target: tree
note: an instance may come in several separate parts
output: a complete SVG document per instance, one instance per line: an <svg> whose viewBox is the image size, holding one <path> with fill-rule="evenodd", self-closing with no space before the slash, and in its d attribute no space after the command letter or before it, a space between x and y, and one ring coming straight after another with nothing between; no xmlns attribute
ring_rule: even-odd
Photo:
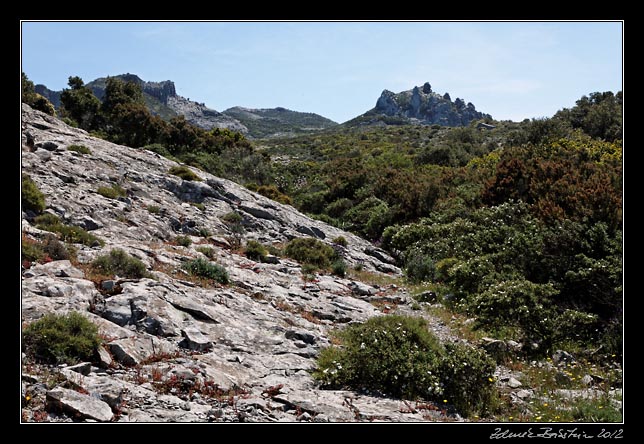
<svg viewBox="0 0 644 444"><path fill-rule="evenodd" d="M622 138L622 106L623 102L621 90L615 94L609 91L607 92L595 92L583 97L577 101L575 106L570 109L564 109L556 113L553 119L563 121L568 123L575 129L579 128L589 135L594 138L599 138L611 142Z"/></svg>
<svg viewBox="0 0 644 444"><path fill-rule="evenodd" d="M86 87L80 77L76 76L70 76L68 80L69 89L64 89L61 95L62 115L71 119L77 123L82 128L86 130L96 130L100 125L100 117L99 113L101 105L100 101L93 93L90 88Z"/></svg>
<svg viewBox="0 0 644 444"><path fill-rule="evenodd" d="M106 117L110 118L115 111L118 105L135 104L145 105L141 88L136 82L125 82L117 78L108 78L105 91L102 108L102 112Z"/></svg>
<svg viewBox="0 0 644 444"><path fill-rule="evenodd" d="M50 115L55 115L55 109L52 103L43 96L35 92L35 88L33 82L29 80L26 74L22 71L21 76L21 101L36 109Z"/></svg>

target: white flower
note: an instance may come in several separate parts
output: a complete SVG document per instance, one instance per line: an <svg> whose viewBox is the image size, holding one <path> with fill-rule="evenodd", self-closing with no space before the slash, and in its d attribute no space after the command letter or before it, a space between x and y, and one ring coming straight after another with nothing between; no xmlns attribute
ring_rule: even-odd
<svg viewBox="0 0 644 444"><path fill-rule="evenodd" d="M360 349L365 349L366 347L365 343L363 341L360 346Z"/></svg>

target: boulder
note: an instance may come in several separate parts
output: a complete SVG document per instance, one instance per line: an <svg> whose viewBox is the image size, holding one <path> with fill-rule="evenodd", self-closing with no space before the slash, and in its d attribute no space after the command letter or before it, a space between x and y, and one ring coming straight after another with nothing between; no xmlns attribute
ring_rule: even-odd
<svg viewBox="0 0 644 444"><path fill-rule="evenodd" d="M272 220L277 220L276 216L272 213L263 209L247 205L239 205L239 209L257 218L261 219Z"/></svg>
<svg viewBox="0 0 644 444"><path fill-rule="evenodd" d="M73 390L58 387L47 392L46 397L46 405L48 411L62 411L77 419L89 419L101 422L106 422L111 420L113 416L112 410L107 403L96 398Z"/></svg>
<svg viewBox="0 0 644 444"><path fill-rule="evenodd" d="M213 346L213 342L199 330L195 327L187 327L181 330L181 334L184 339L180 341L178 345L183 348L194 351L200 352L204 352L210 350Z"/></svg>
<svg viewBox="0 0 644 444"><path fill-rule="evenodd" d="M353 281L348 284L348 285L352 292L357 295L362 296L369 296L374 294L378 291L375 288L361 282Z"/></svg>

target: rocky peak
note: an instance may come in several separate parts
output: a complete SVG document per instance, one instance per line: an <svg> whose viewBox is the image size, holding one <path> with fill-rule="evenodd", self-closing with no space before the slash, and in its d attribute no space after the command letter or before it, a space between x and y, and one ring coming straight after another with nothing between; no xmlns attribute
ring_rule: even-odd
<svg viewBox="0 0 644 444"><path fill-rule="evenodd" d="M487 114L478 112L472 103L465 104L464 100L458 97L453 103L448 93L441 95L433 91L431 86L427 81L422 87L416 86L410 90L394 93L388 90L384 90L376 103L376 107L367 114L381 114L386 116L407 118L422 124L437 124L449 126L467 126L471 121L486 118L492 118Z"/></svg>
<svg viewBox="0 0 644 444"><path fill-rule="evenodd" d="M114 76L112 77L123 80L125 82L132 82L141 86L143 93L155 98L166 106L169 98L176 95L175 83L169 80L158 82L150 82L142 80L141 78L134 74L128 73ZM107 82L107 78L99 78L87 84L87 85L99 99L103 99Z"/></svg>

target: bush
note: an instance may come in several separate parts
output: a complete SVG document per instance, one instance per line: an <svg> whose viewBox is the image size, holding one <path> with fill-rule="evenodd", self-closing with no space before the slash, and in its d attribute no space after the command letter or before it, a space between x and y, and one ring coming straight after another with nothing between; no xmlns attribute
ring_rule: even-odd
<svg viewBox="0 0 644 444"><path fill-rule="evenodd" d="M238 213L233 211L226 214L221 218L225 223L230 224L240 224L243 220L242 216Z"/></svg>
<svg viewBox="0 0 644 444"><path fill-rule="evenodd" d="M91 152L89 148L83 145L76 145L74 144L67 147L67 150L70 151L76 152L82 154L91 154Z"/></svg>
<svg viewBox="0 0 644 444"><path fill-rule="evenodd" d="M433 280L435 272L435 267L433 262L430 257L427 256L420 252L412 251L406 261L405 272L409 281L413 283L418 283L426 281Z"/></svg>
<svg viewBox="0 0 644 444"><path fill-rule="evenodd" d="M53 260L65 260L70 258L70 253L63 243L62 243L53 235L47 235L43 242L43 251L47 256Z"/></svg>
<svg viewBox="0 0 644 444"><path fill-rule="evenodd" d="M198 230L198 234L200 237L207 238L211 236L211 232L206 228L204 227L200 227Z"/></svg>
<svg viewBox="0 0 644 444"><path fill-rule="evenodd" d="M34 221L37 228L48 231L59 233L63 241L70 243L79 243L91 247L105 245L102 240L80 227L72 225L64 225L58 217L50 213L46 213L36 217Z"/></svg>
<svg viewBox="0 0 644 444"><path fill-rule="evenodd" d="M102 186L97 189L97 193L98 193L107 198L112 199L116 199L120 197L126 197L127 193L122 187L117 184L113 184L109 187Z"/></svg>
<svg viewBox="0 0 644 444"><path fill-rule="evenodd" d="M92 263L92 267L98 271L108 275L117 275L124 278L138 279L150 276L144 263L138 259L129 255L123 249L112 249L109 254L97 257Z"/></svg>
<svg viewBox="0 0 644 444"><path fill-rule="evenodd" d="M248 240L244 252L245 256L250 259L256 261L260 261L266 256L267 252L266 248L262 244L257 241L253 240Z"/></svg>
<svg viewBox="0 0 644 444"><path fill-rule="evenodd" d="M227 271L221 266L217 264L214 264L202 258L198 258L184 263L183 268L192 275L202 277L213 280L222 284L229 284L229 276Z"/></svg>
<svg viewBox="0 0 644 444"><path fill-rule="evenodd" d="M186 166L174 166L170 168L169 173L173 175L177 176L184 180L191 181L201 181L202 179Z"/></svg>
<svg viewBox="0 0 644 444"><path fill-rule="evenodd" d="M38 188L34 181L26 174L22 174L21 200L23 209L35 212L37 214L42 213L45 208L45 199L43 193Z"/></svg>
<svg viewBox="0 0 644 444"><path fill-rule="evenodd" d="M153 205L148 205L147 208L148 212L149 212L152 214L159 214L161 213L161 209L159 206Z"/></svg>
<svg viewBox="0 0 644 444"><path fill-rule="evenodd" d="M300 262L300 263L314 265L321 268L327 268L331 265L331 261L337 259L337 254L333 248L326 244L314 238L297 238L290 241L287 245L284 251L285 255Z"/></svg>
<svg viewBox="0 0 644 444"><path fill-rule="evenodd" d="M187 247L189 247L192 243L192 241L190 237L185 235L180 235L175 238L175 243L180 246Z"/></svg>
<svg viewBox="0 0 644 444"><path fill-rule="evenodd" d="M260 194L273 200L279 202L283 204L292 205L292 200L290 197L279 191L275 185L262 185L257 187L256 191Z"/></svg>
<svg viewBox="0 0 644 444"><path fill-rule="evenodd" d="M495 328L500 325L506 325L520 328L523 333L523 340L527 343L539 343L547 351L554 340L557 312L553 309L552 300L558 293L551 284L535 284L526 280L503 281L493 285L486 291L471 299L470 306L477 315L477 325Z"/></svg>
<svg viewBox="0 0 644 444"><path fill-rule="evenodd" d="M434 335L428 330L426 321L421 318L393 315L372 318L362 324L353 324L335 334L341 342L341 347L333 346L322 350L318 358L317 368L312 375L324 385L333 388L369 389L404 399L422 399L442 402L447 399L462 415L486 411L494 395L493 373L496 365L483 352L461 345L442 346Z"/></svg>
<svg viewBox="0 0 644 444"><path fill-rule="evenodd" d="M493 360L483 351L466 345L456 343L452 344L448 343L445 346L445 352L440 365L440 373L444 386L444 397L462 414L467 416L477 411L486 412L491 406L491 402L495 395L494 380L493 376L496 366Z"/></svg>
<svg viewBox="0 0 644 444"><path fill-rule="evenodd" d="M215 251L213 248L207 247L197 247L196 250L201 253L204 254L207 258L211 259L211 260L215 258Z"/></svg>
<svg viewBox="0 0 644 444"><path fill-rule="evenodd" d="M339 259L332 263L331 269L333 274L340 277L344 277L346 276L347 268L346 264L343 259Z"/></svg>
<svg viewBox="0 0 644 444"><path fill-rule="evenodd" d="M318 270L317 266L310 264L305 264L301 267L301 271L304 276L314 276Z"/></svg>
<svg viewBox="0 0 644 444"><path fill-rule="evenodd" d="M332 347L322 350L318 359L318 368L314 374L325 385L339 388L348 387L356 389L365 388L379 391L384 394L408 399L423 398L432 398L435 390L438 395L442 394L441 382L436 373L443 351L437 339L429 332L425 319L391 315L371 318L362 324L353 324L336 333L342 344L342 348Z"/></svg>
<svg viewBox="0 0 644 444"><path fill-rule="evenodd" d="M59 217L51 213L45 213L34 218L34 222L38 228L43 229L47 229L45 227L49 227L58 225L62 225L62 222Z"/></svg>
<svg viewBox="0 0 644 444"><path fill-rule="evenodd" d="M23 346L26 353L43 362L53 364L65 363L72 364L82 361L92 361L96 356L98 348L101 342L96 325L77 312L72 312L66 315L48 314L28 326L23 333Z"/></svg>
<svg viewBox="0 0 644 444"><path fill-rule="evenodd" d="M191 205L195 207L201 211L205 211L206 208L204 204L203 203L191 202Z"/></svg>
<svg viewBox="0 0 644 444"><path fill-rule="evenodd" d="M333 242L336 244L345 247L347 247L348 243L345 237L341 236L339 236L335 238L334 237Z"/></svg>
<svg viewBox="0 0 644 444"><path fill-rule="evenodd" d="M33 101L30 105L35 109L43 112L54 117L56 113L54 105L45 97L35 92Z"/></svg>

